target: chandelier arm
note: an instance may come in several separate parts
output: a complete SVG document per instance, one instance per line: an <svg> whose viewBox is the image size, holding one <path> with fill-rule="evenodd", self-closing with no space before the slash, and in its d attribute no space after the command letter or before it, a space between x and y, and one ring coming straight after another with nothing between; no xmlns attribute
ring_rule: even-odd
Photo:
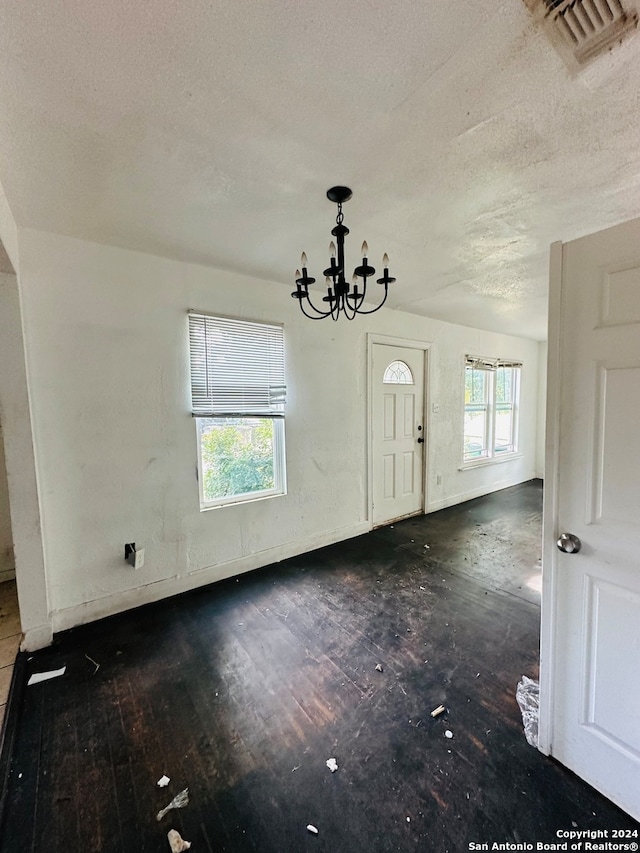
<svg viewBox="0 0 640 853"><path fill-rule="evenodd" d="M354 320L358 312L355 303L351 304L350 298L348 294L343 297L344 299L343 311L347 320Z"/></svg>
<svg viewBox="0 0 640 853"><path fill-rule="evenodd" d="M324 311L316 306L311 300L308 290L306 296L306 301L311 308L319 314L325 317L329 316L332 312L332 307L328 311Z"/></svg>
<svg viewBox="0 0 640 853"><path fill-rule="evenodd" d="M350 305L352 309L356 314L359 313L359 307L363 304L364 300L362 293L358 293L357 298L352 295L350 298Z"/></svg>
<svg viewBox="0 0 640 853"><path fill-rule="evenodd" d="M389 285L385 284L385 293L383 298L379 305L375 308L370 310L366 310L364 311L358 310L358 314L365 315L374 313L377 311L385 304L388 294L388 286Z"/></svg>
<svg viewBox="0 0 640 853"><path fill-rule="evenodd" d="M330 314L323 314L315 315L309 314L301 304L301 310L304 315L308 318L314 320L318 320L325 319Z"/></svg>
<svg viewBox="0 0 640 853"><path fill-rule="evenodd" d="M303 299L299 300L301 309L304 315L310 319L316 320L317 319L323 319L327 317L331 314L331 311L324 312L318 309L311 301L308 295L305 298L306 302L316 314L315 316L308 313L305 309Z"/></svg>
<svg viewBox="0 0 640 853"><path fill-rule="evenodd" d="M336 321L339 319L341 311L344 312L344 295L342 294L336 298L333 308L335 309L335 313L332 313L332 318Z"/></svg>

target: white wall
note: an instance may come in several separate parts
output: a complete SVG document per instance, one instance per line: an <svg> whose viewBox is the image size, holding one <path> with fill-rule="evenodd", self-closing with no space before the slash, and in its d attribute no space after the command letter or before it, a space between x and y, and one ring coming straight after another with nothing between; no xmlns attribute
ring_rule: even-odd
<svg viewBox="0 0 640 853"><path fill-rule="evenodd" d="M366 336L368 332L431 341L431 401L439 404L439 413L430 415L428 510L535 476L538 375L538 343L484 332L386 310L350 323L314 322L304 319L286 287L212 269L29 230L19 232L21 290L51 621L56 630L240 572L367 530ZM195 427L189 412L187 317L187 308L261 320L284 322L288 382L287 433L288 495L200 513L195 475L196 449ZM523 360L520 459L461 472L463 361L465 352ZM135 572L123 559L124 543L131 540L146 548L146 566ZM442 485L435 486L436 473L442 474Z"/></svg>
<svg viewBox="0 0 640 853"><path fill-rule="evenodd" d="M13 272L18 271L18 244L17 227L6 198L2 184L0 182L0 241L13 268ZM2 272L10 271L2 268Z"/></svg>
<svg viewBox="0 0 640 853"><path fill-rule="evenodd" d="M538 406L537 429L536 462L536 477L544 479L545 463L545 440L546 418L547 374L547 361L548 347L546 342L539 342L539 349L538 372Z"/></svg>

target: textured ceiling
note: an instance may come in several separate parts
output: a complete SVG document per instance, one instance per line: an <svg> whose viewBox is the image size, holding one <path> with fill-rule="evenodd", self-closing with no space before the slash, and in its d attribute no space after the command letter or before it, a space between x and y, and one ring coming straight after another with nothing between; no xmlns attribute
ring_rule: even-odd
<svg viewBox="0 0 640 853"><path fill-rule="evenodd" d="M282 283L282 298L287 300L301 249L308 253L310 272L323 270L336 208L324 198L327 187L344 182L355 192L345 209L348 266L355 265L361 240L367 238L374 266L386 249L397 282L388 302L392 307L475 326L538 338L545 337L548 246L555 239L565 240L640 215L640 39L635 38L572 78L520 0L480 3L475 0L323 0L205 0L41 0L37 3L0 0L0 177L17 224L231 269Z"/></svg>

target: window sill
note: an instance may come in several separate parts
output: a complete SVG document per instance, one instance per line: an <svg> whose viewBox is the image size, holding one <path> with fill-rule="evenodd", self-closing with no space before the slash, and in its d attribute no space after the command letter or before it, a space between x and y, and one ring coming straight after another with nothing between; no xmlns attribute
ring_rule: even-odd
<svg viewBox="0 0 640 853"><path fill-rule="evenodd" d="M462 464L458 469L459 471L463 471L475 468L489 466L523 458L525 454L516 452L477 460L471 460Z"/></svg>
<svg viewBox="0 0 640 853"><path fill-rule="evenodd" d="M282 497L286 495L286 491L274 491L267 493L261 493L252 497L244 496L234 496L227 499L222 499L218 502L205 503L200 505L200 512L204 512L219 509L226 507L237 506L256 502L266 500L277 497Z"/></svg>

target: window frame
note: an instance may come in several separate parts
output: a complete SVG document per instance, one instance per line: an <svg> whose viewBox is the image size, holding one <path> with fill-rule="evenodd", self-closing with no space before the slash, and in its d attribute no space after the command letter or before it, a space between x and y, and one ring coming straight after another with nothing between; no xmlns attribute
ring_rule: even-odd
<svg viewBox="0 0 640 853"><path fill-rule="evenodd" d="M197 452L198 461L197 475L199 492L200 510L203 511L231 505L245 503L280 496L286 494L286 465L284 417L272 417L273 426L273 448L274 482L274 488L223 496L210 500L205 499L204 492L204 472L202 454L202 422L208 420L208 418L194 416L196 430Z"/></svg>
<svg viewBox="0 0 640 853"><path fill-rule="evenodd" d="M519 412L522 365L519 361L503 359L493 359L466 355L463 373L463 411L462 462L459 470L498 463L520 457L519 446ZM466 379L468 369L484 371L486 375L485 381L486 397L485 426L486 448L480 456L467 456L465 452L465 420L470 404L466 403ZM497 402L497 387L496 378L497 370L503 368L512 369L511 398L509 403L511 414L511 440L504 450L496 448L496 419L499 406L506 404Z"/></svg>
<svg viewBox="0 0 640 853"><path fill-rule="evenodd" d="M189 318L189 364L192 393L192 415L195 424L197 463L196 473L198 489L200 512L225 506L237 505L285 495L287 491L286 467L284 358L285 354L284 327L280 324L190 310L188 314ZM225 326L228 334L233 335L234 327L241 332L251 326L261 327L265 330L274 330L281 343L279 353L281 364L276 366L276 373L281 382L274 386L277 390L274 399L256 409L255 405L244 406L235 404L231 407L236 411L228 411L229 405L216 410L215 393L211 397L211 410L204 412L201 399L197 405L195 401L194 387L199 380L193 378L198 372L194 367L196 356L193 343L191 318L198 318L206 323L209 318L213 326L219 321ZM237 420L242 419L270 419L273 425L272 440L274 486L270 488L207 499L204 494L204 471L202 447L202 439L204 422L211 419L222 420ZM206 343L204 347L205 359L211 359L214 348ZM232 355L233 345L227 352Z"/></svg>

